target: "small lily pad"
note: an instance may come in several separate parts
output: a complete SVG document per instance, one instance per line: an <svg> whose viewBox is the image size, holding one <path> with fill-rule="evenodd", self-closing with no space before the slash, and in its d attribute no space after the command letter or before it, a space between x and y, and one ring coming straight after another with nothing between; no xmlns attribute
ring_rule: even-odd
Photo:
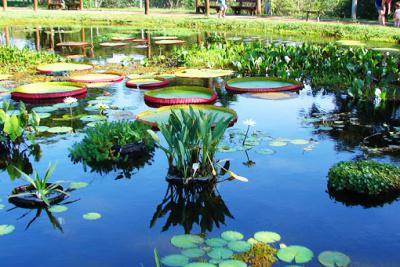
<svg viewBox="0 0 400 267"><path fill-rule="evenodd" d="M314 255L312 251L309 249L303 246L298 246L294 245L296 246L290 246L283 248L282 248L278 251L277 256L279 259L285 262L290 263L294 261L297 264L302 264L311 261Z"/></svg>
<svg viewBox="0 0 400 267"><path fill-rule="evenodd" d="M64 212L68 210L68 207L63 205L53 205L55 206L51 206L48 210L53 213L60 213Z"/></svg>
<svg viewBox="0 0 400 267"><path fill-rule="evenodd" d="M233 251L236 252L243 253L249 251L251 249L251 245L248 242L244 241L233 241L229 243L228 244L228 248Z"/></svg>
<svg viewBox="0 0 400 267"><path fill-rule="evenodd" d="M234 241L241 240L244 238L243 234L239 233L241 232L231 231L226 231L222 233L221 236L224 240L230 241Z"/></svg>
<svg viewBox="0 0 400 267"><path fill-rule="evenodd" d="M51 127L47 129L47 132L52 133L68 133L73 131L73 128L71 127L63 126L60 126L56 127Z"/></svg>
<svg viewBox="0 0 400 267"><path fill-rule="evenodd" d="M289 141L291 142L289 143L296 145L306 145L310 143L310 141L309 140L301 139L294 139Z"/></svg>
<svg viewBox="0 0 400 267"><path fill-rule="evenodd" d="M340 252L334 251L323 251L318 257L319 262L324 266L329 267L345 267L349 265L350 263L350 258L346 255Z"/></svg>
<svg viewBox="0 0 400 267"><path fill-rule="evenodd" d="M237 260L226 260L228 261L224 261L219 264L219 267L245 267L248 265L245 262Z"/></svg>
<svg viewBox="0 0 400 267"><path fill-rule="evenodd" d="M78 103L76 102L72 104L58 103L53 105L52 107L56 108L57 109L64 109L76 107L78 106Z"/></svg>
<svg viewBox="0 0 400 267"><path fill-rule="evenodd" d="M57 108L53 106L44 106L40 107L36 107L31 110L34 111L38 113L46 113L53 112L57 110Z"/></svg>
<svg viewBox="0 0 400 267"><path fill-rule="evenodd" d="M223 247L229 243L225 240L221 238L209 238L211 239L207 239L205 243L209 246L212 247Z"/></svg>
<svg viewBox="0 0 400 267"><path fill-rule="evenodd" d="M265 148L263 149L259 149L255 151L256 153L264 155L271 155L276 153L277 152L271 149Z"/></svg>
<svg viewBox="0 0 400 267"><path fill-rule="evenodd" d="M15 230L15 226L11 225L0 225L0 236L6 235L11 233Z"/></svg>
<svg viewBox="0 0 400 267"><path fill-rule="evenodd" d="M78 189L83 188L88 186L88 183L84 182L71 182L69 186L70 189Z"/></svg>
<svg viewBox="0 0 400 267"><path fill-rule="evenodd" d="M5 207L5 205L4 204L0 204L0 210L4 209Z"/></svg>
<svg viewBox="0 0 400 267"><path fill-rule="evenodd" d="M101 218L102 217L101 214L94 212L89 212L91 213L87 213L83 215L83 218L86 220L97 220Z"/></svg>
<svg viewBox="0 0 400 267"><path fill-rule="evenodd" d="M50 128L47 126L36 126L36 131L39 132L45 132Z"/></svg>
<svg viewBox="0 0 400 267"><path fill-rule="evenodd" d="M182 254L183 255L190 258L197 258L201 257L205 254L204 250L203 250L199 248L188 248L190 249L186 249L181 252Z"/></svg>
<svg viewBox="0 0 400 267"><path fill-rule="evenodd" d="M106 116L98 115L86 115L88 116L84 116L80 118L80 120L86 122L90 122L106 120L107 118Z"/></svg>
<svg viewBox="0 0 400 267"><path fill-rule="evenodd" d="M189 263L189 261L188 257L182 255L174 254L175 255L170 255L166 256L161 259L161 263L162 263L167 266L183 266Z"/></svg>
<svg viewBox="0 0 400 267"><path fill-rule="evenodd" d="M190 248L194 248L203 243L204 241L204 239L199 236L195 235L191 235L189 234L187 235L177 235L173 237L172 236L171 243L176 247L186 249Z"/></svg>
<svg viewBox="0 0 400 267"><path fill-rule="evenodd" d="M36 113L40 119L43 119L51 117L51 114L49 113Z"/></svg>
<svg viewBox="0 0 400 267"><path fill-rule="evenodd" d="M229 249L223 248L214 248L207 254L210 258L218 260L228 259L232 257L233 253L233 251Z"/></svg>
<svg viewBox="0 0 400 267"><path fill-rule="evenodd" d="M278 233L266 231L261 231L254 234L254 238L258 241L269 244L270 243L272 243L277 242L281 240L281 236Z"/></svg>
<svg viewBox="0 0 400 267"><path fill-rule="evenodd" d="M270 146L275 147L282 147L287 145L289 143L282 141L273 141L269 143Z"/></svg>
<svg viewBox="0 0 400 267"><path fill-rule="evenodd" d="M185 267L216 267L216 265L210 263L200 262L193 262L195 263L190 263L186 265L183 266Z"/></svg>

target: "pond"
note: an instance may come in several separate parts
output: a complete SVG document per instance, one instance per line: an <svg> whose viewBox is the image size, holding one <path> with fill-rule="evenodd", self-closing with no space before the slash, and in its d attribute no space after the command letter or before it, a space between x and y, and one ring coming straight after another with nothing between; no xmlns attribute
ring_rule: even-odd
<svg viewBox="0 0 400 267"><path fill-rule="evenodd" d="M355 104L343 95L330 93L322 89L314 90L308 85L298 93L278 93L273 95L233 94L225 92L222 78L206 79L179 78L172 80L171 85L199 85L215 89L219 95L215 105L231 108L238 113L238 121L227 132L216 158L231 158L231 168L249 179L248 183L225 181L218 184L216 190L185 195L165 181L168 169L168 164L161 150L157 149L148 157L119 168L106 166L84 166L71 160L68 148L82 139L88 120L56 120L69 113L70 109L60 108L50 112L51 116L40 121L43 126L69 126L75 129L73 133L56 134L45 132L38 137L39 152L21 155L7 155L1 150L0 197L0 224L15 225L15 232L0 237L1 252L0 257L1 266L70 266L155 266L153 252L156 247L161 257L180 252L169 243L172 236L185 233L202 234L208 237L216 237L226 230L240 231L248 238L258 231L273 231L279 233L285 245L302 245L311 249L316 256L307 266L320 266L316 257L322 251L331 250L341 251L351 258L351 266L399 266L400 234L398 227L400 223L400 203L394 198L375 203L361 203L349 196L332 196L327 190L327 174L330 167L339 161L367 157L399 165L400 153L384 150L377 153L360 146L366 137L380 131L384 135L400 129L400 106L389 101L385 107L376 108L368 104ZM47 28L43 27L39 32L38 47L43 50L52 49L62 55L85 53L93 64L123 63L126 56L142 62L150 53L170 53L173 47L153 45L149 48L142 44L120 48L101 48L97 43L109 41L112 34L136 32L138 38L146 38L148 32L135 29L91 28L69 33L55 33L50 39ZM52 179L76 182L87 182L88 186L75 191L63 203L69 209L62 213L16 208L6 200L13 188L26 183L5 169L10 160L25 171L33 168L43 174L50 162L58 162ZM89 89L87 97L78 101L78 106L72 109L74 114L96 115L97 111L86 108L91 103L105 102L116 109L106 111L108 120L131 119L140 112L151 109L144 101L144 91L126 87L125 80L104 88ZM35 49L35 33L23 28L10 28L10 44ZM235 149L235 136L248 128L243 123L247 118L255 121L253 145L243 152ZM175 35L191 44L206 38L206 34L153 31L150 36ZM61 48L53 45L59 41L82 41L94 39L95 48ZM399 139L381 138L369 146L399 145ZM83 215L92 212L102 214L99 220L84 220ZM26 104L29 109L53 104ZM104 90L112 94L107 98L103 96ZM281 261L273 266L286 266ZM86 63L87 58L75 59ZM1 101L10 99L6 94Z"/></svg>

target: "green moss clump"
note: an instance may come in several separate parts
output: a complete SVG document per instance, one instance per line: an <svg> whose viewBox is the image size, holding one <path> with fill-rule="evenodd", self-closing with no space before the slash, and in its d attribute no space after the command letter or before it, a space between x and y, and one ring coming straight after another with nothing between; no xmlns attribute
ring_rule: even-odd
<svg viewBox="0 0 400 267"><path fill-rule="evenodd" d="M328 186L335 191L348 191L371 196L374 196L386 193L395 192L400 192L400 167L391 164L381 163L370 161L346 161L344 162L340 162L336 164L329 170L328 179Z"/></svg>
<svg viewBox="0 0 400 267"><path fill-rule="evenodd" d="M253 244L251 250L247 252L239 254L236 254L232 257L237 260L240 260L249 264L249 266L260 267L268 267L272 266L273 263L277 261L275 256L278 250L266 244L260 242L256 242L258 243Z"/></svg>

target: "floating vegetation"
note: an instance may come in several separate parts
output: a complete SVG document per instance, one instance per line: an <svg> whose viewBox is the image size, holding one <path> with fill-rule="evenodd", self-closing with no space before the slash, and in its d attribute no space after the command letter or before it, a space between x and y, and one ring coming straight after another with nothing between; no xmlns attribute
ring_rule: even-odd
<svg viewBox="0 0 400 267"><path fill-rule="evenodd" d="M198 247L198 245L203 243L204 241L204 239L199 236L195 235L175 235L171 240L171 244L178 248L188 249L190 248L194 248Z"/></svg>
<svg viewBox="0 0 400 267"><path fill-rule="evenodd" d="M82 216L84 218L82 219L89 220L97 220L101 218L102 217L100 213L94 212L89 212L91 213L87 213Z"/></svg>
<svg viewBox="0 0 400 267"><path fill-rule="evenodd" d="M4 225L0 225L0 236L2 236L10 234L15 230L15 226L11 225L2 224Z"/></svg>
<svg viewBox="0 0 400 267"><path fill-rule="evenodd" d="M63 42L55 44L60 47L83 47L88 45L88 43L86 42Z"/></svg>
<svg viewBox="0 0 400 267"><path fill-rule="evenodd" d="M139 78L137 79L131 79L126 82L126 86L130 88L143 89L152 89L164 87L169 85L169 81L168 80L164 80L152 78Z"/></svg>
<svg viewBox="0 0 400 267"><path fill-rule="evenodd" d="M304 87L302 83L292 80L281 79L277 78L263 77L246 77L242 78L237 78L226 81L225 87L228 92L237 93L244 93L248 92L255 93L278 92L285 91L298 91Z"/></svg>
<svg viewBox="0 0 400 267"><path fill-rule="evenodd" d="M194 86L175 86L162 89L154 90L145 92L144 96L144 100L151 105L155 105L159 106L163 105L188 104L204 104L211 103L215 102L217 98L217 94L212 90L204 87Z"/></svg>
<svg viewBox="0 0 400 267"><path fill-rule="evenodd" d="M349 265L350 263L350 258L346 255L340 252L334 251L323 251L318 257L318 259L321 264L326 267L345 267Z"/></svg>
<svg viewBox="0 0 400 267"><path fill-rule="evenodd" d="M51 206L48 210L53 213L60 213L65 212L69 209L68 208L67 206L59 205L53 205L55 206Z"/></svg>
<svg viewBox="0 0 400 267"><path fill-rule="evenodd" d="M279 242L281 240L281 236L277 233L273 232L262 231L254 234L254 239L260 242L268 244L271 243Z"/></svg>
<svg viewBox="0 0 400 267"><path fill-rule="evenodd" d="M182 78L214 78L228 76L233 75L234 72L230 70L214 69L185 69L179 71L175 73L176 76Z"/></svg>
<svg viewBox="0 0 400 267"><path fill-rule="evenodd" d="M177 40L161 40L155 41L155 44L158 45L175 45L187 43L185 42L187 41L181 40L175 39Z"/></svg>
<svg viewBox="0 0 400 267"><path fill-rule="evenodd" d="M102 47L122 47L130 45L128 43L120 42L106 42L104 43L103 43L98 44Z"/></svg>
<svg viewBox="0 0 400 267"><path fill-rule="evenodd" d="M69 80L73 82L88 83L107 83L105 84L112 83L121 81L124 79L124 75L120 74L121 73L109 72L105 72L103 73L95 73L78 75L74 75L69 78Z"/></svg>
<svg viewBox="0 0 400 267"><path fill-rule="evenodd" d="M176 254L178 255L170 255L166 256L161 259L161 263L167 266L183 266L189 263L189 258L183 255Z"/></svg>
<svg viewBox="0 0 400 267"><path fill-rule="evenodd" d="M308 262L311 261L314 255L312 251L304 246L300 246L294 245L295 246L290 246L281 248L278 252L277 255L278 258L283 261L289 263L295 262L297 264L303 264Z"/></svg>
<svg viewBox="0 0 400 267"><path fill-rule="evenodd" d="M84 188L88 186L89 184L85 182L71 182L69 185L69 189L75 190L78 189Z"/></svg>
<svg viewBox="0 0 400 267"><path fill-rule="evenodd" d="M227 241L236 241L241 240L245 237L240 232L232 231L226 231L221 234L221 236L222 238Z"/></svg>
<svg viewBox="0 0 400 267"><path fill-rule="evenodd" d="M252 244L251 249L247 252L233 255L234 259L242 261L249 264L251 266L263 266L270 267L275 261L276 263L276 258L275 256L278 250L264 243L260 243L256 242L256 243Z"/></svg>
<svg viewBox="0 0 400 267"><path fill-rule="evenodd" d="M71 133L73 132L73 128L68 126L58 126L54 127L51 127L47 128L47 132L55 134L67 133Z"/></svg>
<svg viewBox="0 0 400 267"><path fill-rule="evenodd" d="M38 72L45 74L50 74L48 75L65 72L80 71L85 71L90 70L94 68L93 65L84 64L72 63L53 63L51 64L47 64L38 66L37 68Z"/></svg>
<svg viewBox="0 0 400 267"><path fill-rule="evenodd" d="M11 96L16 99L27 100L33 100L44 99L42 100L51 99L61 99L66 97L86 95L87 90L84 85L84 84L68 82L44 82L40 83L34 83L17 87L12 91Z"/></svg>

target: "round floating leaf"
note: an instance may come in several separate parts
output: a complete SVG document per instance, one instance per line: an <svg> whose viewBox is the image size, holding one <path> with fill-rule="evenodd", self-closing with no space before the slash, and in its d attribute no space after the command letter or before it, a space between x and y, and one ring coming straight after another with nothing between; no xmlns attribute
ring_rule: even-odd
<svg viewBox="0 0 400 267"><path fill-rule="evenodd" d="M187 235L177 235L173 237L172 236L171 243L176 247L186 249L190 248L194 248L203 243L204 241L204 239L199 236L195 235L191 235L189 234Z"/></svg>
<svg viewBox="0 0 400 267"><path fill-rule="evenodd" d="M221 238L209 238L211 239L207 239L205 243L209 246L212 247L225 247L223 246L227 245L227 241Z"/></svg>
<svg viewBox="0 0 400 267"><path fill-rule="evenodd" d="M74 82L91 83L102 83L117 82L123 80L124 76L122 74L110 72L107 72L103 73L94 73L78 75L74 75L70 77L70 80Z"/></svg>
<svg viewBox="0 0 400 267"><path fill-rule="evenodd" d="M38 66L37 70L42 73L46 73L50 74L59 72L78 71L84 71L93 69L92 65L83 64L71 63L54 63L50 64L42 65Z"/></svg>
<svg viewBox="0 0 400 267"><path fill-rule="evenodd" d="M271 155L276 153L277 152L271 149L266 148L264 149L260 149L256 150L256 153L264 155Z"/></svg>
<svg viewBox="0 0 400 267"><path fill-rule="evenodd" d="M269 143L270 146L275 147L282 147L287 145L289 143L282 141L273 141Z"/></svg>
<svg viewBox="0 0 400 267"><path fill-rule="evenodd" d="M0 210L5 208L5 205L1 204L0 205Z"/></svg>
<svg viewBox="0 0 400 267"><path fill-rule="evenodd" d="M212 69L185 69L174 74L178 77L185 78L214 78L232 75L234 72L230 70Z"/></svg>
<svg viewBox="0 0 400 267"><path fill-rule="evenodd" d="M221 234L221 236L222 238L228 241L235 241L240 240L244 238L243 234L239 233L241 232L231 231L226 231Z"/></svg>
<svg viewBox="0 0 400 267"><path fill-rule="evenodd" d="M48 210L53 213L60 213L64 212L68 210L68 207L67 207L63 205L53 205L55 206L51 206Z"/></svg>
<svg viewBox="0 0 400 267"><path fill-rule="evenodd" d="M5 235L12 233L15 229L15 226L11 225L0 225L0 236Z"/></svg>
<svg viewBox="0 0 400 267"><path fill-rule="evenodd" d="M220 264L223 260L210 259L209 262L209 263L216 264Z"/></svg>
<svg viewBox="0 0 400 267"><path fill-rule="evenodd" d="M51 114L49 113L36 113L40 119L43 119L51 117Z"/></svg>
<svg viewBox="0 0 400 267"><path fill-rule="evenodd" d="M176 39L177 40L163 40L155 41L155 44L160 45L167 45L182 44L186 42L184 40L180 40Z"/></svg>
<svg viewBox="0 0 400 267"><path fill-rule="evenodd" d="M324 266L329 267L345 267L349 265L350 263L350 258L346 255L340 252L334 251L323 251L318 257L319 262Z"/></svg>
<svg viewBox="0 0 400 267"><path fill-rule="evenodd" d="M36 126L37 133L38 132L46 132L49 128L50 127L44 126Z"/></svg>
<svg viewBox="0 0 400 267"><path fill-rule="evenodd" d="M303 88L303 84L299 82L292 80L283 79L271 77L246 77L242 78L235 78L228 81L227 82L225 87L228 92L239 93L249 92L254 93L276 92L287 91L297 91Z"/></svg>
<svg viewBox="0 0 400 267"><path fill-rule="evenodd" d="M329 131L333 129L333 127L327 126L321 126L317 129L323 131Z"/></svg>
<svg viewBox="0 0 400 267"><path fill-rule="evenodd" d="M57 109L64 109L76 107L78 106L78 103L76 102L72 104L58 103L53 105L52 107L53 107Z"/></svg>
<svg viewBox="0 0 400 267"><path fill-rule="evenodd" d="M81 121L88 122L92 122L106 120L107 118L106 116L98 115L86 115L88 116L84 116L80 118Z"/></svg>
<svg viewBox="0 0 400 267"><path fill-rule="evenodd" d="M197 262L193 262L195 263L190 263L186 265L183 266L185 267L216 267L216 265L209 263Z"/></svg>
<svg viewBox="0 0 400 267"><path fill-rule="evenodd" d="M73 131L73 128L72 127L60 126L58 127L51 127L47 129L47 132L52 133L68 133Z"/></svg>
<svg viewBox="0 0 400 267"><path fill-rule="evenodd" d="M251 249L251 245L248 242L244 241L233 241L229 243L228 244L228 248L233 251L241 253L249 251Z"/></svg>
<svg viewBox="0 0 400 267"><path fill-rule="evenodd" d="M296 145L306 145L310 143L310 141L309 140L301 139L294 139L289 141L291 142L289 143Z"/></svg>
<svg viewBox="0 0 400 267"><path fill-rule="evenodd" d="M189 263L189 261L188 257L181 255L175 254L177 255L172 255L166 256L161 259L161 263L162 263L167 266L183 266Z"/></svg>
<svg viewBox="0 0 400 267"><path fill-rule="evenodd" d="M95 127L96 125L97 124L102 122L98 122L94 121L96 122L90 122L85 126L90 127Z"/></svg>
<svg viewBox="0 0 400 267"><path fill-rule="evenodd" d="M102 217L101 214L94 212L89 212L91 213L87 213L83 215L83 218L86 220L97 220L101 218Z"/></svg>
<svg viewBox="0 0 400 267"><path fill-rule="evenodd" d="M202 249L198 248L189 248L191 249L186 249L182 251L182 254L187 257L191 258L195 258L202 257L205 253Z"/></svg>
<svg viewBox="0 0 400 267"><path fill-rule="evenodd" d="M265 243L272 243L277 242L281 240L281 236L278 233L266 231L261 231L254 234L254 238L258 241Z"/></svg>
<svg viewBox="0 0 400 267"><path fill-rule="evenodd" d="M228 261L224 261L219 264L219 267L245 267L248 265L245 262L237 260L226 260Z"/></svg>
<svg viewBox="0 0 400 267"><path fill-rule="evenodd" d="M36 107L31 110L34 111L38 113L47 113L52 112L57 110L57 108L53 106L44 106L40 107Z"/></svg>
<svg viewBox="0 0 400 267"><path fill-rule="evenodd" d="M309 249L303 246L287 246L289 247L282 248L278 251L277 256L279 259L285 262L290 263L294 261L294 262L298 264L302 264L311 261L313 257L313 252Z"/></svg>
<svg viewBox="0 0 400 267"><path fill-rule="evenodd" d="M117 42L106 42L104 43L100 43L100 46L103 47L121 47L129 45L127 44L129 43Z"/></svg>
<svg viewBox="0 0 400 267"><path fill-rule="evenodd" d="M112 103L112 99L108 98L109 99L96 99L88 101L89 106L90 105L105 104L110 104Z"/></svg>
<svg viewBox="0 0 400 267"><path fill-rule="evenodd" d="M207 254L210 258L218 260L228 259L232 257L233 253L233 251L225 248L214 248Z"/></svg>
<svg viewBox="0 0 400 267"><path fill-rule="evenodd" d="M69 188L72 189L78 189L83 188L88 186L88 183L84 182L72 182L71 184L70 182Z"/></svg>

